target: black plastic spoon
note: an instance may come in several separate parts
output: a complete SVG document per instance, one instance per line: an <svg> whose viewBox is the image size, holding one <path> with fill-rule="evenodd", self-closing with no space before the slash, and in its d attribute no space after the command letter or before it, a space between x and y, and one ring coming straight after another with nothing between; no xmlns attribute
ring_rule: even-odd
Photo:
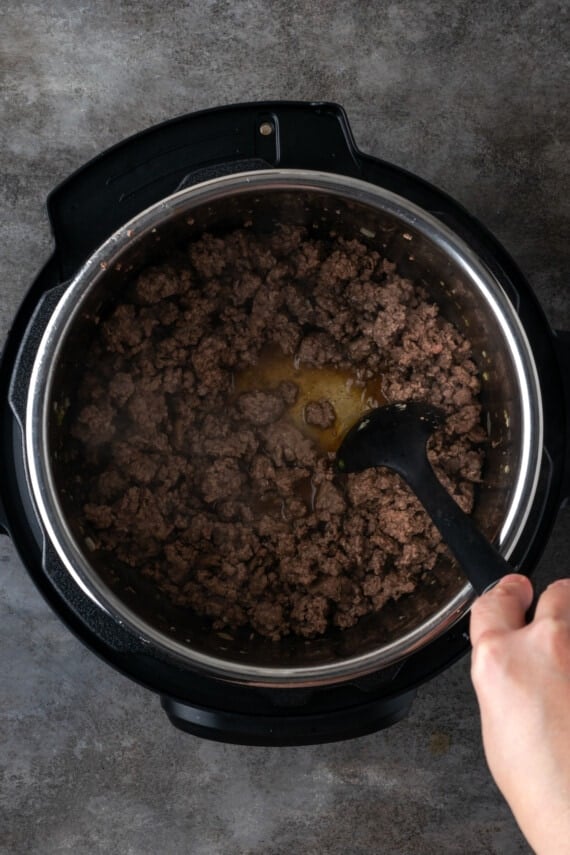
<svg viewBox="0 0 570 855"><path fill-rule="evenodd" d="M471 518L462 511L437 478L428 460L426 446L429 438L435 429L444 422L444 414L436 408L420 402L410 402L406 404L394 404L378 408L360 418L343 439L336 456L336 470L341 473L350 473L381 466L395 471L407 482L426 510L477 593L482 594L508 573L515 572L480 532Z"/></svg>

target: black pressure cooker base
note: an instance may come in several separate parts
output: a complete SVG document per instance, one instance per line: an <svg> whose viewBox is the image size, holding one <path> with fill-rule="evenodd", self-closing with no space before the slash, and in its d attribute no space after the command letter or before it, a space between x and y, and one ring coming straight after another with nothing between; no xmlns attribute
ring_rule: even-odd
<svg viewBox="0 0 570 855"><path fill-rule="evenodd" d="M318 744L349 739L367 735L395 724L408 714L416 693L412 690L394 698L386 698L346 708L337 709L321 714L299 714L275 716L252 714L244 714L194 706L166 697L162 697L162 706L174 726L186 732L212 740L246 745L279 746Z"/></svg>
<svg viewBox="0 0 570 855"><path fill-rule="evenodd" d="M82 642L120 672L162 696L162 704L171 722L182 730L214 740L254 745L298 745L339 740L371 733L401 720L408 713L417 688L469 651L467 617L393 668L367 676L357 683L293 691L233 685L192 672L181 663L161 656L101 609L76 585L59 559L35 513L26 467L23 441L27 386L25 365L32 362L38 342L26 337L29 324L44 295L72 278L84 262L114 231L141 211L178 190L219 175L268 167L311 169L356 177L395 192L430 212L458 234L499 279L524 326L539 372L543 397L544 459L538 493L523 533L509 562L530 575L542 552L559 507L569 493L570 471L567 443L570 372L570 339L553 334L529 285L503 248L480 224L447 195L400 168L360 153L355 144L343 109L333 104L269 102L226 107L181 117L149 129L113 147L76 172L49 196L48 209L55 241L54 253L26 295L12 326L0 362L0 419L1 439L0 528L10 534L26 568L53 609Z"/></svg>

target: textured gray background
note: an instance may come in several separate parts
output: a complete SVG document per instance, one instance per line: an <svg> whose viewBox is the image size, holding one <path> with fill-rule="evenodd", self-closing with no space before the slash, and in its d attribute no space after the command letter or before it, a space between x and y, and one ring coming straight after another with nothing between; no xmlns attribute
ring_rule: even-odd
<svg viewBox="0 0 570 855"><path fill-rule="evenodd" d="M346 106L357 142L364 151L393 161L440 185L478 215L510 250L534 286L553 325L570 330L570 300L565 277L568 270L568 102L568 20L564 4L549 0L361 2L322 0L203 0L199 2L135 0L52 1L2 0L2 177L0 342L25 291L51 248L44 206L46 193L71 171L105 147L153 123L184 112L230 102L268 98L335 100ZM155 697L115 673L83 648L52 614L29 581L8 539L0 538L0 853L155 855L159 852L199 855L275 855L279 853L512 854L529 851L486 770L479 739L479 723L465 660L422 689L408 719L386 732L342 744L292 749L253 749L209 743L178 733L168 725ZM569 513L563 511L546 550L539 577L567 574L570 561Z"/></svg>

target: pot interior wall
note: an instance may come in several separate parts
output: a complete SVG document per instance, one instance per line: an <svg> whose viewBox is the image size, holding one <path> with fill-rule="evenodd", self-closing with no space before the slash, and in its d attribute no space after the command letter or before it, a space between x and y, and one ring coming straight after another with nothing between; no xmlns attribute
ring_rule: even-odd
<svg viewBox="0 0 570 855"><path fill-rule="evenodd" d="M233 633L213 631L209 622L186 609L176 608L154 586L130 568L110 562L88 548L90 533L78 507L75 474L78 447L67 431L76 390L83 366L83 355L99 319L112 309L136 274L149 265L171 260L191 241L207 230L219 235L244 225L256 233L266 233L282 222L304 225L317 237L327 238L332 233L361 240L399 265L399 271L425 286L447 320L451 320L470 340L482 380L481 398L489 437L483 481L477 490L475 518L486 535L497 543L512 497L513 481L520 464L520 397L515 367L504 342L503 331L458 262L426 236L395 216L356 201L318 191L284 190L244 191L196 207L189 196L187 204L165 208L163 221L132 235L132 239L102 270L83 301L63 343L53 379L50 407L49 439L54 480L63 512L75 539L98 580L110 588L126 608L160 632L192 649L225 659L276 668L313 666L360 655L391 644L438 614L463 591L463 611L471 597L459 569L444 560L435 570L428 572L416 592L384 607L381 612L362 620L356 627L314 640L291 638L271 644L245 630Z"/></svg>

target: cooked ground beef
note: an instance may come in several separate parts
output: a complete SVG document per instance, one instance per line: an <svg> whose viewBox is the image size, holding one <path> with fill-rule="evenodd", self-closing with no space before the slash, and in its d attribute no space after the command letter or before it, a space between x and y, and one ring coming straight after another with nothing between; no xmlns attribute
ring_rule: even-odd
<svg viewBox="0 0 570 855"><path fill-rule="evenodd" d="M122 300L102 323L88 354L70 431L79 444L82 482L87 485L82 504L94 548L125 563L153 581L176 604L211 618L216 628L247 626L274 640L290 633L312 638L332 627L348 628L366 614L414 590L421 575L432 568L445 547L419 503L395 473L377 469L346 477L333 474L333 454L319 445L317 433L332 428L337 419L334 402L318 396L304 405L301 422L291 417L305 369L351 371L360 387L381 375L383 395L388 402L423 399L444 409L446 426L434 436L429 454L441 480L465 510L472 509L475 483L480 479L485 434L480 425L479 381L467 339L441 316L423 288L400 276L393 264L357 240L316 240L300 228L282 227L261 238L242 228L221 239L207 234L189 246L187 263L151 268L136 278ZM268 348L294 361L300 383L288 381L241 390L235 378L261 364Z"/></svg>
<svg viewBox="0 0 570 855"><path fill-rule="evenodd" d="M336 418L334 407L331 402L325 399L319 399L321 400L308 402L304 409L305 423L325 429L332 426L335 422Z"/></svg>

